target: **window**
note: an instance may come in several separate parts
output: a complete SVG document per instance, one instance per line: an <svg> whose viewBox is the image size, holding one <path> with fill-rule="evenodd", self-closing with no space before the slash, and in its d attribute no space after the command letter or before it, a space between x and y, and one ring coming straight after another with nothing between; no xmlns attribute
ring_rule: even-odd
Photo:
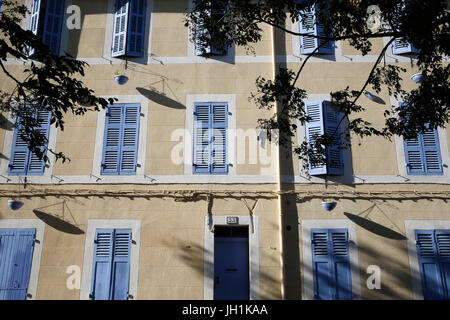
<svg viewBox="0 0 450 320"><path fill-rule="evenodd" d="M131 231L131 229L97 229L94 242L94 258L92 270L91 290L90 297L93 300L127 300L129 293L130 269Z"/></svg>
<svg viewBox="0 0 450 320"><path fill-rule="evenodd" d="M15 130L14 134L11 154L11 158L8 171L8 175L43 175L45 168L45 163L44 159L40 159L36 154L31 152L28 148L28 146L21 136L23 128L19 125ZM50 126L51 112L46 110L39 110L32 115L40 121L40 126L35 129L43 134L48 141ZM41 147L44 154L47 148L47 145ZM20 115L17 120L18 124L20 121Z"/></svg>
<svg viewBox="0 0 450 320"><path fill-rule="evenodd" d="M408 42L403 38L396 38L392 44L392 50L393 54L398 54L396 55L403 54L414 54L418 53L418 49Z"/></svg>
<svg viewBox="0 0 450 320"><path fill-rule="evenodd" d="M196 36L195 45L196 55L200 56L205 55L227 55L227 48L224 39L218 38L215 34L210 35L204 26L204 22L199 19L199 22L196 27ZM222 0L220 1L216 1L214 10L211 13L211 10L207 11L207 16L217 20L221 19L224 15L226 10L227 5L227 1ZM213 39L211 44L205 43L205 39L201 39L204 37L209 40Z"/></svg>
<svg viewBox="0 0 450 320"><path fill-rule="evenodd" d="M215 103L195 103L194 108L194 129L193 170L194 174L228 174L227 153L228 103Z"/></svg>
<svg viewBox="0 0 450 320"><path fill-rule="evenodd" d="M146 0L116 0L115 5L115 10L113 36L111 52L111 57L120 57L124 56L139 57L143 56L146 13Z"/></svg>
<svg viewBox="0 0 450 320"><path fill-rule="evenodd" d="M423 294L423 298L427 300L437 300L450 299L450 230L416 230L415 233L418 258Z"/></svg>
<svg viewBox="0 0 450 320"><path fill-rule="evenodd" d="M348 300L352 299L352 288L348 233L347 229L311 229L312 256L313 262L314 299L323 300Z"/></svg>
<svg viewBox="0 0 450 320"><path fill-rule="evenodd" d="M36 35L41 38L42 42L48 46L53 54L58 55L60 48L61 33L64 13L64 0L32 0L30 23L29 29ZM29 55L32 56L34 52L34 49L30 49Z"/></svg>
<svg viewBox="0 0 450 320"><path fill-rule="evenodd" d="M34 247L34 243L36 234L36 229L11 229L0 229L0 300L25 300L27 297Z"/></svg>
<svg viewBox="0 0 450 320"><path fill-rule="evenodd" d="M115 105L109 105L107 110L106 117L104 140L101 174L106 175L131 175L136 174L136 170L139 128L140 104L119 104Z"/></svg>
<svg viewBox="0 0 450 320"><path fill-rule="evenodd" d="M339 125L341 118L341 113L334 108L329 101L320 100L320 101L305 102L306 115L312 119L306 122L306 140L310 145L314 143L315 137L325 134L336 136L335 145L326 147L326 151L327 163L323 164L313 164L308 160L308 171L310 175L343 175L344 173L342 151L339 146L340 142L340 130Z"/></svg>
<svg viewBox="0 0 450 320"><path fill-rule="evenodd" d="M305 10L300 12L306 16L300 16L300 33L305 34L309 34L315 36L320 36L325 37L329 35L324 32L323 24L319 23L317 13L319 9L316 3L310 10ZM300 50L301 54L310 54L314 52L320 45L321 47L315 52L321 54L333 54L333 42L331 41L328 42L322 46L321 46L325 40L318 39L313 37L304 36L300 36Z"/></svg>
<svg viewBox="0 0 450 320"><path fill-rule="evenodd" d="M428 128L422 133L418 134L417 138L408 139L404 139L404 144L407 168L407 173L411 175L443 175L443 170L439 144L439 140L437 130L434 128Z"/></svg>

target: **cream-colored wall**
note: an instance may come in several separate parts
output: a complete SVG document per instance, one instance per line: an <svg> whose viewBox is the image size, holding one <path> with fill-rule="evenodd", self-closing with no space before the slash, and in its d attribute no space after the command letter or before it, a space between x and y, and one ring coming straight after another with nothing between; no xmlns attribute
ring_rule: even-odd
<svg viewBox="0 0 450 320"><path fill-rule="evenodd" d="M81 29L76 29L68 30L67 51L72 57L87 58L103 57L103 46L105 39L106 18L107 6L107 0L96 1L82 0L72 0L72 5L79 6L81 15ZM63 28L67 28L64 24Z"/></svg>
<svg viewBox="0 0 450 320"><path fill-rule="evenodd" d="M361 55L361 52L353 47L354 46L351 46L348 40L340 41L340 43L343 56L344 55ZM379 39L373 39L370 41L372 45L371 50L367 53L370 55L378 55L384 47L382 38L377 38Z"/></svg>
<svg viewBox="0 0 450 320"><path fill-rule="evenodd" d="M21 198L24 204L20 211L12 211L8 208L6 198L0 204L0 219L38 219L32 210L37 210L64 220L86 232L89 219L120 219L141 220L141 234L139 268L138 299L203 299L204 283L203 267L205 220L208 210L208 204L204 197L195 200L177 201L169 197L136 197L132 198L122 197L46 197ZM70 275L66 273L67 268L73 265L82 268L86 234L75 235L60 231L47 224L45 228L42 257L39 274L37 299L79 299L80 290L68 290L66 282ZM259 217L259 248L260 293L262 299L280 299L280 269L279 256L280 250L276 210L276 202L271 199L259 199L254 209L254 215ZM248 215L249 211L242 200L230 197L214 198L210 210L213 215ZM121 191L137 189L144 191L148 189L136 186L112 186L105 188L99 186L96 190ZM57 190L80 190L85 186L62 186ZM273 186L252 186L251 189L270 190ZM184 188L188 186L169 186L168 189ZM191 186L187 189L205 189L200 186ZM20 188L10 186L10 190L18 192ZM247 199L248 204L253 206L255 200ZM250 189L242 186L235 191ZM161 186L154 186L149 189L161 189ZM220 185L211 187L221 189Z"/></svg>

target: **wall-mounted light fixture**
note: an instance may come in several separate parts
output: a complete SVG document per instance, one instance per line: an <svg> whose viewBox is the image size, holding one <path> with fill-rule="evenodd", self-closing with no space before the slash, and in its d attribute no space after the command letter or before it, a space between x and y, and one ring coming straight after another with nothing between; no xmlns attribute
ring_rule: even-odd
<svg viewBox="0 0 450 320"><path fill-rule="evenodd" d="M417 73L415 74L410 78L416 83L421 83L423 80L423 75L421 73Z"/></svg>
<svg viewBox="0 0 450 320"><path fill-rule="evenodd" d="M371 93L369 91L365 91L364 94L369 100L374 100L375 98L375 96Z"/></svg>
<svg viewBox="0 0 450 320"><path fill-rule="evenodd" d="M13 210L17 210L21 208L23 205L24 204L20 201L13 199L9 199L8 202L8 207Z"/></svg>
<svg viewBox="0 0 450 320"><path fill-rule="evenodd" d="M329 211L333 210L336 206L336 202L328 201L323 201L321 204L322 206L325 210Z"/></svg>

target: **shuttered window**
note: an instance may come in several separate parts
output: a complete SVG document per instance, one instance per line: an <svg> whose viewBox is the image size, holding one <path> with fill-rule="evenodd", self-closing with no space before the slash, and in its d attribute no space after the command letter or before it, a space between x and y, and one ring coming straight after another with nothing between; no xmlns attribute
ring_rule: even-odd
<svg viewBox="0 0 450 320"><path fill-rule="evenodd" d="M93 268L90 299L95 300L127 300L129 289L130 265L131 241L131 229L97 229L94 242L94 255Z"/></svg>
<svg viewBox="0 0 450 320"><path fill-rule="evenodd" d="M319 23L317 15L318 10L319 10L317 5L315 5L309 10L300 11L302 14L299 21L300 27L300 33L315 36L320 36L325 37L330 36L324 32L323 24ZM333 45L332 40L322 46L320 45L326 40L319 39L314 37L310 37L305 35L306 36L300 36L300 50L301 54L310 54L315 51L317 47L321 46L316 53L323 54L334 54Z"/></svg>
<svg viewBox="0 0 450 320"><path fill-rule="evenodd" d="M351 271L350 265L348 232L347 229L311 229L312 254L313 258L314 298L318 300L348 300L352 299Z"/></svg>
<svg viewBox="0 0 450 320"><path fill-rule="evenodd" d="M27 296L27 292L29 283L36 229L0 229L0 300L25 300Z"/></svg>
<svg viewBox="0 0 450 320"><path fill-rule="evenodd" d="M41 159L34 153L29 150L27 144L22 137L23 127L19 125L15 130L12 145L11 157L8 172L9 175L43 175L45 168L45 162L43 158ZM38 119L40 123L36 130L43 134L48 141L50 126L51 112L46 110L39 110L32 115ZM41 147L44 156L46 152L47 145ZM20 115L17 120L17 123L20 123Z"/></svg>
<svg viewBox="0 0 450 320"><path fill-rule="evenodd" d="M114 23L112 49L111 53L112 57L128 56L137 57L143 56L144 48L145 23L146 15L146 0L116 0L115 5Z"/></svg>
<svg viewBox="0 0 450 320"><path fill-rule="evenodd" d="M60 50L61 35L64 13L64 0L32 0L32 3L29 29L36 35L40 37L43 43L49 46L50 50L53 54L58 55ZM30 57L34 54L34 49L31 48L29 52Z"/></svg>
<svg viewBox="0 0 450 320"><path fill-rule="evenodd" d="M193 172L196 174L224 174L228 173L227 152L227 147L228 107L226 103L196 103L194 107L194 139Z"/></svg>
<svg viewBox="0 0 450 320"><path fill-rule="evenodd" d="M404 38L396 38L392 44L392 50L393 54L398 54L396 55L403 54L414 54L418 53L418 49L416 48Z"/></svg>
<svg viewBox="0 0 450 320"><path fill-rule="evenodd" d="M409 139L404 139L404 144L407 169L408 174L415 175L439 175L443 174L442 163L437 130L433 128L428 128L422 133L418 134L417 138Z"/></svg>
<svg viewBox="0 0 450 320"><path fill-rule="evenodd" d="M422 287L424 299L429 300L437 300L450 299L450 230L416 230L415 233Z"/></svg>
<svg viewBox="0 0 450 320"><path fill-rule="evenodd" d="M341 113L332 107L328 101L319 101L305 102L305 112L312 120L305 122L306 132L306 140L310 145L314 144L316 138L326 133L331 136L335 136L336 138L335 145L326 147L326 151L327 163L322 164L312 163L309 160L308 171L310 175L344 175L344 170L342 152L339 146L341 133L338 125L342 117ZM318 153L321 150L317 150Z"/></svg>
<svg viewBox="0 0 450 320"><path fill-rule="evenodd" d="M195 45L196 55L199 56L211 54L214 55L227 55L227 49L225 45L225 41L223 41L223 47L215 46L214 44L210 45L204 42L201 37L204 37L208 39L214 39L215 35L214 34L210 35L204 25L203 20L198 17L198 21L196 27L196 32L195 30L197 36L195 40ZM218 20L225 14L226 2L228 1L222 0L219 6L221 8L216 11L212 12L209 10L206 12L208 17L212 17L213 19Z"/></svg>
<svg viewBox="0 0 450 320"><path fill-rule="evenodd" d="M136 173L137 153L138 147L140 104L115 104L108 106L106 117L104 139L102 166L101 173L104 175L131 175Z"/></svg>

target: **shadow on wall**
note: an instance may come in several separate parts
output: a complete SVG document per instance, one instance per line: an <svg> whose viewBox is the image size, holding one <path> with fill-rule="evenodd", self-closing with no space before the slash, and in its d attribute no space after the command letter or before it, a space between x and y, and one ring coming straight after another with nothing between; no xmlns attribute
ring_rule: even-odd
<svg viewBox="0 0 450 320"><path fill-rule="evenodd" d="M388 228L380 224L370 220L348 212L344 212L344 215L356 224L361 227L377 235L387 238L395 240L406 240L406 237L398 232Z"/></svg>
<svg viewBox="0 0 450 320"><path fill-rule="evenodd" d="M13 130L14 126L14 123L13 123L6 118L3 114L0 114L0 128L5 130L9 130L9 131Z"/></svg>
<svg viewBox="0 0 450 320"><path fill-rule="evenodd" d="M84 234L84 231L79 228L65 201L51 205L39 208L34 209L33 212L38 218L48 225L62 232L72 234ZM65 210L69 211L73 221L75 224L69 223L71 222L66 221L65 216ZM62 214L53 214L47 212L51 211L55 211L55 209L48 209L56 206L56 210ZM58 208L59 205L62 208Z"/></svg>
<svg viewBox="0 0 450 320"><path fill-rule="evenodd" d="M184 105L179 102L175 100L170 98L164 94L152 89L147 89L139 87L135 89L141 94L146 97L150 100L156 103L170 108L177 109L186 109L185 105Z"/></svg>

